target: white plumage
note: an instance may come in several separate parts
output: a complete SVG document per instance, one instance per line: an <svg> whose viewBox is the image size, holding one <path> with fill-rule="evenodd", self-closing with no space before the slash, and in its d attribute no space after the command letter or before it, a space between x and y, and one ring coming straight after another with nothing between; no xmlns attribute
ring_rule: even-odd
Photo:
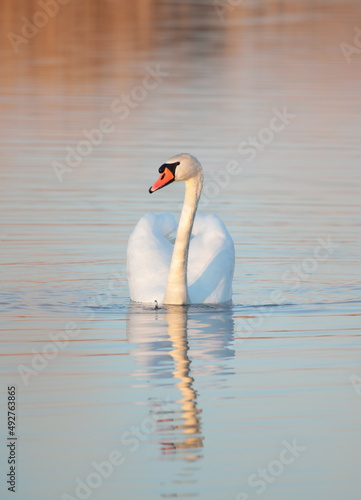
<svg viewBox="0 0 361 500"><path fill-rule="evenodd" d="M213 304L230 302L232 295L232 283L235 257L233 241L224 224L217 215L195 215L202 185L203 174L198 161L190 155L183 154L172 158L159 169L161 173L160 179L151 187L150 192L163 187L162 182L170 183L174 180L184 180L186 184L186 195L178 230L178 225L173 215L166 213L157 214L149 213L140 219L130 237L127 252L127 273L131 300L136 302L165 304ZM168 170L167 164L174 171L174 179L169 180L170 176L164 179L164 170ZM174 243L174 235L177 230L177 236Z"/></svg>

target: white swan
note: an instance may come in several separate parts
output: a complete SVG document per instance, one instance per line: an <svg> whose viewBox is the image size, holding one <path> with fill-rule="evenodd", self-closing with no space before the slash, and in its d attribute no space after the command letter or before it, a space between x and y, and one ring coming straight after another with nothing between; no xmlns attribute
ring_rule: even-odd
<svg viewBox="0 0 361 500"><path fill-rule="evenodd" d="M171 158L159 168L160 177L149 189L150 194L174 181L185 181L185 197L178 228L174 216L168 213L156 214L150 213L140 219L129 239L127 251L127 274L131 300L137 302L179 305L192 304L208 304L225 303L231 301L235 257L233 241L222 221L215 215L195 215L203 184L203 173L201 165L196 158L188 154L181 154ZM176 230L176 237L174 245L172 236Z"/></svg>

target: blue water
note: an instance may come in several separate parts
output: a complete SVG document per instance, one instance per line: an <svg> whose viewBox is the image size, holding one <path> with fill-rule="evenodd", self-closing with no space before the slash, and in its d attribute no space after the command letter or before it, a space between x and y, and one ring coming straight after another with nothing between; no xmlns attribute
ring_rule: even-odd
<svg viewBox="0 0 361 500"><path fill-rule="evenodd" d="M198 498L202 500L359 499L359 452L361 445L360 291L360 50L355 29L361 6L355 1L232 2L221 16L212 2L69 2L15 53L7 34L23 32L22 16L32 16L41 9L38 3L20 1L1 12L2 37L0 210L1 316L1 498L12 495L7 489L7 386L17 386L16 498L26 500ZM234 240L237 254L232 306L153 308L130 303L125 273L126 242L136 222L146 211L180 213L184 187L175 183L150 197L148 191L163 161L184 150L200 158L207 174L200 211L221 216ZM90 148L83 142L90 138L95 144Z"/></svg>

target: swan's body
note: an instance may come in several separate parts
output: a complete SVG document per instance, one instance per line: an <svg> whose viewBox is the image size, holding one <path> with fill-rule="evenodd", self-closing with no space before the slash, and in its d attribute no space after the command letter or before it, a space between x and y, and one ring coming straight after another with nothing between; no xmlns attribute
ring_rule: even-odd
<svg viewBox="0 0 361 500"><path fill-rule="evenodd" d="M161 176L148 191L152 192L174 181L184 181L186 188L184 203L178 227L172 214L146 214L137 224L129 240L127 252L127 272L131 299L136 302L181 305L187 304L220 303L230 302L232 295L232 283L234 267L234 248L233 241L223 223L216 215L195 216L203 184L203 171L198 161L190 155L182 154L172 158L159 169ZM172 235L177 230L177 235L173 246Z"/></svg>

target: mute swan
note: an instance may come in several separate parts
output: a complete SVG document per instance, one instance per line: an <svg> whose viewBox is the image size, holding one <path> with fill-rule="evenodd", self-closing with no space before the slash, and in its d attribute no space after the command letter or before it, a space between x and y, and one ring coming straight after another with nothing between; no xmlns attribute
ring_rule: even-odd
<svg viewBox="0 0 361 500"><path fill-rule="evenodd" d="M178 305L193 304L212 304L230 302L232 295L232 283L235 258L233 241L222 221L215 215L199 215L195 217L203 183L203 171L198 159L188 154L181 154L171 158L159 168L160 178L149 188L149 194L175 181L185 181L185 197L178 227L174 216L168 213L155 214L149 213L140 219L129 239L127 251L127 274L131 300L136 302ZM172 234L177 231L174 245L172 241Z"/></svg>

